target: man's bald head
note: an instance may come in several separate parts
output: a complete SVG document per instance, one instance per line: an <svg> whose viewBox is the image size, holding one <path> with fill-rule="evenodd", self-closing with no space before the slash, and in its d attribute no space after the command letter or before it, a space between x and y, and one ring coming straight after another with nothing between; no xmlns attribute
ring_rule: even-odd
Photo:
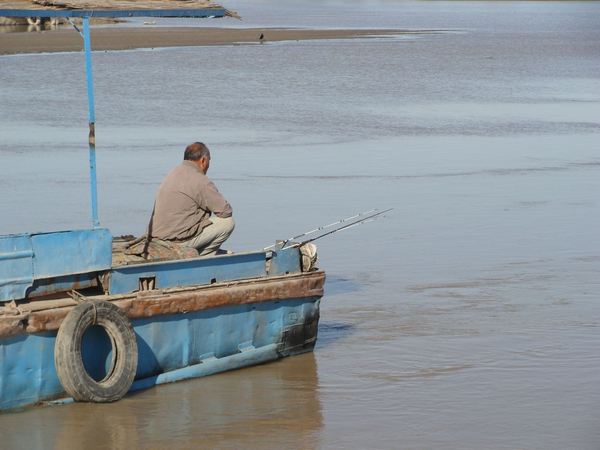
<svg viewBox="0 0 600 450"><path fill-rule="evenodd" d="M202 173L206 174L209 168L210 164L210 152L206 145L200 142L195 142L195 143L188 145L184 153L184 160L190 161L194 163Z"/></svg>
<svg viewBox="0 0 600 450"><path fill-rule="evenodd" d="M204 143L198 142L194 142L186 147L184 154L184 160L197 161L204 157L210 159L210 152L208 148Z"/></svg>

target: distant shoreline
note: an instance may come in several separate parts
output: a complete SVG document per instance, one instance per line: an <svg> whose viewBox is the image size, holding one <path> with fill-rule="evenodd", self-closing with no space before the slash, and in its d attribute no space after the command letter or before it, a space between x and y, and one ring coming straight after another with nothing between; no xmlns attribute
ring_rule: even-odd
<svg viewBox="0 0 600 450"><path fill-rule="evenodd" d="M241 28L204 28L182 27L112 27L108 28L92 28L92 50L126 50L130 49L238 44L260 44L260 35L264 36L263 42L276 41L330 39L346 39L364 37L388 36L406 34L419 34L436 32L438 30L401 30L379 29L319 29ZM82 50L82 40L75 30L61 29L52 31L30 32L0 33L0 55L55 52L74 52Z"/></svg>

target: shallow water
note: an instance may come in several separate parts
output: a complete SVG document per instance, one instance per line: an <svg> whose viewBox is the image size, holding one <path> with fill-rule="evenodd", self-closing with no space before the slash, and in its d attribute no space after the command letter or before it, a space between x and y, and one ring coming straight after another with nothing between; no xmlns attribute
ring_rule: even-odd
<svg viewBox="0 0 600 450"><path fill-rule="evenodd" d="M210 174L233 205L238 225L229 245L233 250L252 249L372 207L394 207L389 217L320 241L320 264L329 274L316 353L258 367L153 389L111 405L69 405L0 416L2 448L167 448L495 448L597 449L600 441L599 331L600 218L600 3L508 3L312 2L309 14L303 3L254 2L251 7L236 1L227 4L246 18L239 26L321 26L443 29L447 32L391 39L273 43L258 45L95 53L100 220L116 234L141 232L149 218L154 193L164 174L179 161L184 145L201 138L214 150ZM0 234L88 226L86 99L81 54L0 56Z"/></svg>

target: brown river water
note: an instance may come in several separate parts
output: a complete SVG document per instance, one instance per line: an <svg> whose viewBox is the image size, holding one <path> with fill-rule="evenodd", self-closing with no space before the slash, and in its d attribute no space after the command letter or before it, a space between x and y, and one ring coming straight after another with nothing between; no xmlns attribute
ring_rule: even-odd
<svg viewBox="0 0 600 450"><path fill-rule="evenodd" d="M107 405L75 404L32 409L0 415L0 447L75 449L133 448L406 449L600 449L600 2L397 2L393 1L235 2L226 4L244 17L244 22L220 21L217 26L269 26L439 29L440 33L382 38L94 53L100 218L115 234L140 233L147 222L157 186L190 141L204 140L213 151L210 175L233 205L237 228L228 245L233 250L250 250L370 208L395 208L386 218L319 240L320 265L328 274L316 352L265 365L155 388ZM88 227L89 213L87 183L87 117L82 54L0 56L0 234Z"/></svg>

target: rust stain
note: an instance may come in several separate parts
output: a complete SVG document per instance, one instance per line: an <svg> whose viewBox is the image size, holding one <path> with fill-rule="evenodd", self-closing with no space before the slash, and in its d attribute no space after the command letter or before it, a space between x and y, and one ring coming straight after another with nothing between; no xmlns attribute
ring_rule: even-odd
<svg viewBox="0 0 600 450"><path fill-rule="evenodd" d="M325 278L325 272L317 271L303 274L261 279L168 291L145 291L125 296L105 296L89 297L90 300L94 299L110 301L118 306L132 319L192 312L232 305L239 305L297 298L322 297ZM57 330L64 319L76 303L66 299L58 299L45 302L37 308L35 302L20 307L21 314L8 316L0 310L0 337L25 333L33 333Z"/></svg>
<svg viewBox="0 0 600 450"><path fill-rule="evenodd" d="M41 280L36 280L27 295L29 299L52 296L51 295L64 292L67 289L63 286L58 286L53 288L52 286L61 282L65 277L52 277ZM83 275L77 274L72 276L72 280L69 281L69 289L78 290L98 286L98 278L92 278L90 279Z"/></svg>

